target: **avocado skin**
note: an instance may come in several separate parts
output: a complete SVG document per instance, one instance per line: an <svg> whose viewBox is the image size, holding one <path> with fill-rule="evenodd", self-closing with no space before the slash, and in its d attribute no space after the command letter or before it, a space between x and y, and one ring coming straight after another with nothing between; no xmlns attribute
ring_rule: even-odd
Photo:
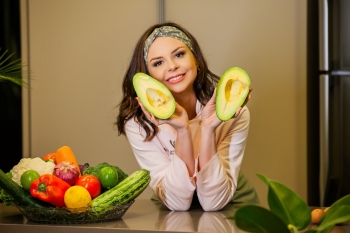
<svg viewBox="0 0 350 233"><path fill-rule="evenodd" d="M232 67L227 70L221 77L217 85L216 100L216 113L219 119L223 121L227 121L233 117L239 107L241 107L249 93L249 90L251 83L250 79L246 71L238 67Z"/></svg>
<svg viewBox="0 0 350 233"><path fill-rule="evenodd" d="M176 102L173 96L169 90L162 83L150 76L141 72L137 72L133 77L133 85L139 100L148 112L149 112L159 119L168 119L175 111Z"/></svg>

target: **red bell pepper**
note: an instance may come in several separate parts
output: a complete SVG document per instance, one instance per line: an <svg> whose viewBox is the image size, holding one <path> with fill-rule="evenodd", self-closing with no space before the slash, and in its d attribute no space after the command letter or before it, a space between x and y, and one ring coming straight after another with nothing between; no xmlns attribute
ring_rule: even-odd
<svg viewBox="0 0 350 233"><path fill-rule="evenodd" d="M53 205L59 207L65 207L64 199L64 195L66 191L70 186L68 183L57 177L51 174L45 174L40 176L37 180L33 181L30 187L30 192L33 197L52 204Z"/></svg>

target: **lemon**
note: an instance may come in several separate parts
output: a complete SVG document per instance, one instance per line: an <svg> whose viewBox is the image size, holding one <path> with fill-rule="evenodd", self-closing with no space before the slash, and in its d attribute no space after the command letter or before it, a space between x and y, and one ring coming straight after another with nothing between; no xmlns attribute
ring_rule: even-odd
<svg viewBox="0 0 350 233"><path fill-rule="evenodd" d="M86 210L86 209L89 205L91 201L91 197L90 194L87 189L81 186L72 186L66 190L64 197L64 201L67 208L71 209L71 211L76 212L82 212Z"/></svg>

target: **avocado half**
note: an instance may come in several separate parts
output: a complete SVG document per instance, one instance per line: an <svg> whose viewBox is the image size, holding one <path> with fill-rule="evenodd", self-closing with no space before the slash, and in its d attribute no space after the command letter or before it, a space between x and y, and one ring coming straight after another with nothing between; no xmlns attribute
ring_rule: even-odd
<svg viewBox="0 0 350 233"><path fill-rule="evenodd" d="M216 95L216 113L219 119L223 121L227 121L233 117L239 107L241 107L245 100L249 92L250 87L251 83L250 79L246 71L238 67L233 67L229 69L221 76L217 86Z"/></svg>
<svg viewBox="0 0 350 233"><path fill-rule="evenodd" d="M133 85L137 95L140 101L145 108L152 114L156 117L160 119L167 119L174 113L176 104L173 96L169 90L162 83L148 75L144 73L140 72L133 75Z"/></svg>

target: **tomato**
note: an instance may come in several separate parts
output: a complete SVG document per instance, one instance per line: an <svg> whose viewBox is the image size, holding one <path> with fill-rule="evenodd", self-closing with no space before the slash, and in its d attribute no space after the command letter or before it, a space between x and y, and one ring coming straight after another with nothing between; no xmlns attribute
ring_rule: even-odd
<svg viewBox="0 0 350 233"><path fill-rule="evenodd" d="M43 157L44 162L45 161L49 161L54 163L57 164L56 159L56 154L55 152L51 152L47 154Z"/></svg>
<svg viewBox="0 0 350 233"><path fill-rule="evenodd" d="M39 178L40 176L38 172L34 170L26 170L21 176L20 180L21 184L24 189L29 191L31 185L33 181Z"/></svg>
<svg viewBox="0 0 350 233"><path fill-rule="evenodd" d="M88 175L84 175L80 176L75 184L77 186L81 186L87 189L90 194L91 198L93 199L99 195L100 195L101 191L101 186L100 182L97 177L87 174Z"/></svg>
<svg viewBox="0 0 350 233"><path fill-rule="evenodd" d="M98 178L100 182L102 187L106 189L109 189L113 187L117 184L118 180L118 175L116 171L111 167L104 167L100 169L98 173Z"/></svg>

